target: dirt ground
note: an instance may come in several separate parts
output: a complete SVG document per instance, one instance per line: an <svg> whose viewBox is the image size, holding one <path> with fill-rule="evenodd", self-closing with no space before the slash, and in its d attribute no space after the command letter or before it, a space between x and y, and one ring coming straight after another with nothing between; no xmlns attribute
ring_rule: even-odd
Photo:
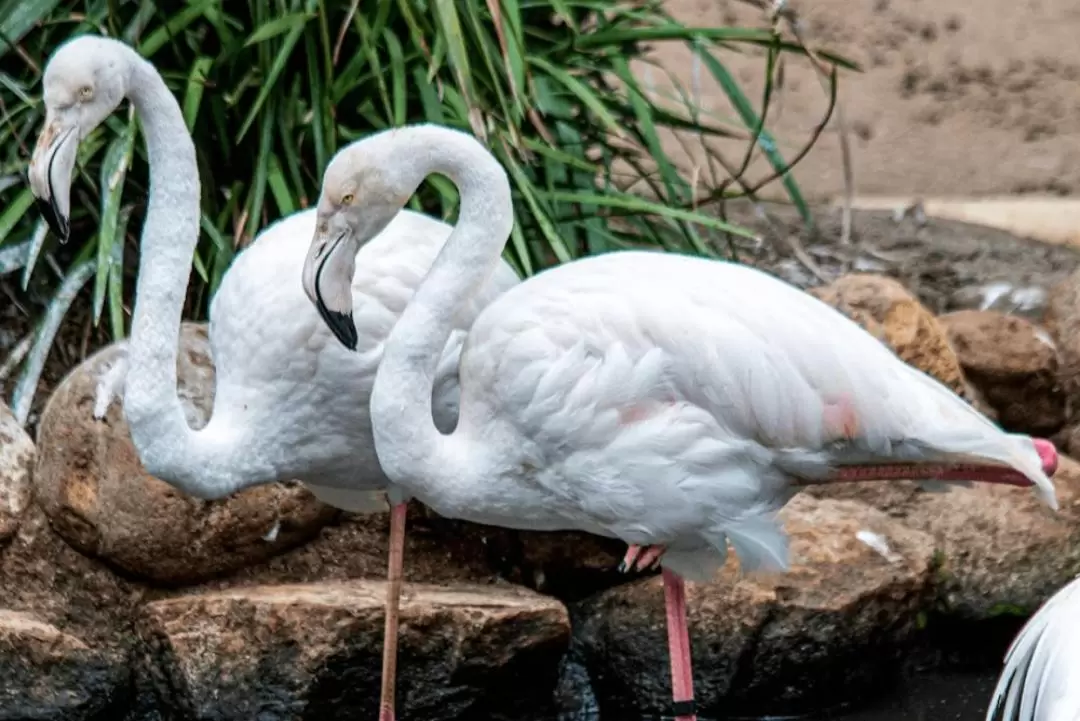
<svg viewBox="0 0 1080 721"><path fill-rule="evenodd" d="M806 26L810 39L861 63L864 73L843 72L839 92L852 133L856 193L864 194L982 195L1041 194L1072 194L1080 183L1080 45L1075 38L1080 27L1080 4L1067 0L789 0ZM789 156L800 147L827 107L824 94L807 61L793 57L787 64L781 106L769 125ZM843 191L840 150L834 124L794 173L808 198L832 198ZM763 26L762 12L738 0L667 0L670 11L687 24ZM762 57L724 51L721 56L754 101L760 103L764 73ZM657 45L656 57L690 88L692 64L685 50ZM734 118L719 88L704 71L700 97L706 109ZM653 73L658 87L663 87L663 74Z"/></svg>

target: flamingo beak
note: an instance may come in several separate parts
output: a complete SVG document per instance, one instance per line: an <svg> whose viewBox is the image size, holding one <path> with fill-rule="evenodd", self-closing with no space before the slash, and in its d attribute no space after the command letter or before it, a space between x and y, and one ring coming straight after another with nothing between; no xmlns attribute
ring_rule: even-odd
<svg viewBox="0 0 1080 721"><path fill-rule="evenodd" d="M305 292L332 333L349 350L356 351L358 343L358 335L352 312L352 281L355 270L355 243L349 242L351 233L347 230L342 230L329 237L324 223L320 223L320 229L313 239L303 271L303 284Z"/></svg>
<svg viewBox="0 0 1080 721"><path fill-rule="evenodd" d="M45 128L38 138L28 170L28 179L38 210L52 231L62 243L66 243L70 234L70 193L76 158L78 142L77 126L71 125L66 127L57 119L48 120Z"/></svg>

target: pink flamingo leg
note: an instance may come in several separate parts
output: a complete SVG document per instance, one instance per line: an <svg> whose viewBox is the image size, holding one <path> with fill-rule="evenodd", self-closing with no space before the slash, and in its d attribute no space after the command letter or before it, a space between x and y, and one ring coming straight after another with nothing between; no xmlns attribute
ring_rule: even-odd
<svg viewBox="0 0 1080 721"><path fill-rule="evenodd" d="M665 547L660 545L650 546L641 546L634 544L629 544L628 549L619 567L619 571L624 573L634 570L644 571L657 564L665 551Z"/></svg>
<svg viewBox="0 0 1080 721"><path fill-rule="evenodd" d="M663 568L670 666L672 679L673 707L676 721L696 721L696 713L694 709L694 700L689 638L687 626L685 587L683 579L673 572Z"/></svg>
<svg viewBox="0 0 1080 721"><path fill-rule="evenodd" d="M395 689L400 596L403 571L403 561L405 526L407 503L398 503L391 508L391 517L387 593L385 613L384 641L379 721L395 721Z"/></svg>
<svg viewBox="0 0 1080 721"><path fill-rule="evenodd" d="M636 566L638 570L644 571L653 567L659 563L666 549L661 545L654 545L646 547L637 560Z"/></svg>
<svg viewBox="0 0 1080 721"><path fill-rule="evenodd" d="M633 569L639 556L643 552L643 547L635 544L629 544L628 549L623 559L618 568L619 572L625 573Z"/></svg>

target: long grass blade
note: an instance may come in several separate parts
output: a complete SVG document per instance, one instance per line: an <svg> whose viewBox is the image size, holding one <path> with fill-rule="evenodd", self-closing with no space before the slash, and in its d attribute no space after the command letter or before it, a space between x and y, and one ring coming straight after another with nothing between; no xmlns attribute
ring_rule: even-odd
<svg viewBox="0 0 1080 721"><path fill-rule="evenodd" d="M37 390L44 364L64 317L78 293L95 273L96 259L91 258L84 261L68 273L47 308L36 335L32 346L13 391L11 409L21 426L25 426L29 417L33 400Z"/></svg>

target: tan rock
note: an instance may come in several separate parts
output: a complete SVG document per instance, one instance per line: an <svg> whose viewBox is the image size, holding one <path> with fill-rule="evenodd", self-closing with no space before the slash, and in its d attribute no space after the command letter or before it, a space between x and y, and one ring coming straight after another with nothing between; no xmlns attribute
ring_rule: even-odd
<svg viewBox="0 0 1080 721"><path fill-rule="evenodd" d="M853 273L842 276L829 285L810 289L809 293L839 310L887 345L904 361L937 379L965 398L970 398L958 360L949 344L944 330L929 310L899 282L889 277L873 274Z"/></svg>
<svg viewBox="0 0 1080 721"><path fill-rule="evenodd" d="M1065 421L1065 397L1057 378L1059 361L1057 349L1048 333L1027 320L993 311L966 310L944 315L939 318L958 357L965 376L995 410L1002 426L1010 431L1047 436L1057 431Z"/></svg>
<svg viewBox="0 0 1080 721"><path fill-rule="evenodd" d="M35 447L29 436L21 427L7 406L0 402L0 547L8 542L14 535L31 499L31 472L35 454Z"/></svg>
<svg viewBox="0 0 1080 721"><path fill-rule="evenodd" d="M856 499L879 508L894 518L933 537L941 566L934 582L941 612L978 620L1013 611L1029 613L1080 571L1080 463L1062 454L1054 479L1060 509L1056 513L1045 506L1030 489L978 483L969 488L953 487L944 492L926 492L913 482L872 482L812 488L804 492L812 495Z"/></svg>
<svg viewBox="0 0 1080 721"><path fill-rule="evenodd" d="M885 674L898 649L915 628L932 580L933 539L859 502L820 499L800 493L781 513L791 540L791 571L786 574L756 574L739 578L738 564L729 562L713 582L687 585L687 592L696 700L702 717L730 714L790 714L837 702L837 688L851 695L859 685L868 685ZM668 713L670 697L662 579L654 577L609 590L580 604L585 653L601 706L620 717Z"/></svg>
<svg viewBox="0 0 1080 721"><path fill-rule="evenodd" d="M278 718L375 718L378 706L385 584L373 580L295 585L244 587L153 601L142 609L138 624L149 649L159 693L187 719L254 718L261 714ZM432 719L487 718L496 713L530 710L550 701L557 665L569 641L568 613L560 603L525 590L495 586L433 586L406 584L401 611L401 649L398 676L398 717ZM521 683L520 673L528 673L530 684Z"/></svg>
<svg viewBox="0 0 1080 721"><path fill-rule="evenodd" d="M54 392L43 413L38 432L39 453L35 474L37 497L57 532L80 551L99 557L133 575L165 584L191 583L233 571L291 548L315 535L338 511L318 501L298 483L279 483L252 488L215 502L196 499L145 473L132 444L119 402L112 403L105 418L99 422L91 416L97 380L121 350L116 344L97 352L72 371ZM212 404L213 372L204 325L185 323L181 335L181 352L178 359L179 394L193 428L206 423Z"/></svg>
<svg viewBox="0 0 1080 721"><path fill-rule="evenodd" d="M122 718L126 708L130 671L122 655L94 649L77 636L64 632L32 613L0 609L0 718L75 721L106 718Z"/></svg>

